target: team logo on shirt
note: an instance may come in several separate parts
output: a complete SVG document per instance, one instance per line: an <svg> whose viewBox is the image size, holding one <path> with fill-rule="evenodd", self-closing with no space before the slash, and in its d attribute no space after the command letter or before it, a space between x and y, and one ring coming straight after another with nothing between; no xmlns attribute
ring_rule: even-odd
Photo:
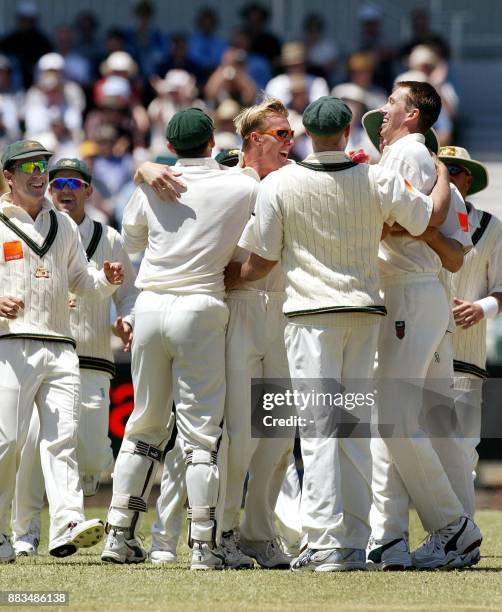
<svg viewBox="0 0 502 612"><path fill-rule="evenodd" d="M40 265L36 269L34 274L35 278L49 278L49 272L45 267Z"/></svg>
<svg viewBox="0 0 502 612"><path fill-rule="evenodd" d="M396 335L398 339L403 339L405 336L405 321L395 321L395 327Z"/></svg>

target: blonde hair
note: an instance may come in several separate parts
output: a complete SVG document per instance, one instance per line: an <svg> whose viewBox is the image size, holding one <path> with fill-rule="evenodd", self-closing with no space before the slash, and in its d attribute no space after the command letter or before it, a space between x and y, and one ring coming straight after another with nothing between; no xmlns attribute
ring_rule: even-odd
<svg viewBox="0 0 502 612"><path fill-rule="evenodd" d="M234 119L234 123L237 133L241 138L243 142L243 150L247 145L247 139L250 134L260 128L266 118L272 115L281 115L286 118L288 117L288 110L278 98L268 97L261 102L250 107L243 109Z"/></svg>

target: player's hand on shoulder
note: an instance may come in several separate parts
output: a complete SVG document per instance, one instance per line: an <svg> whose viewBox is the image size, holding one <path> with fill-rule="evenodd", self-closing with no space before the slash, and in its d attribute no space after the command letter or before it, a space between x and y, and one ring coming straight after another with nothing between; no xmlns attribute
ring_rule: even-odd
<svg viewBox="0 0 502 612"><path fill-rule="evenodd" d="M122 317L118 316L112 328L112 332L121 339L124 346L123 349L124 352L129 352L131 348L132 339L133 335L133 330L131 326L128 322L123 321Z"/></svg>
<svg viewBox="0 0 502 612"><path fill-rule="evenodd" d="M182 193L187 190L186 184L179 178L182 173L164 164L159 164L152 162L144 162L139 167L135 176L135 183L144 182L153 189L160 199L166 201L170 201L178 199Z"/></svg>
<svg viewBox="0 0 502 612"><path fill-rule="evenodd" d="M123 269L123 265L119 262L110 262L106 260L103 265L103 271L109 283L116 285L122 285L124 276Z"/></svg>
<svg viewBox="0 0 502 612"><path fill-rule="evenodd" d="M24 309L24 302L19 298L11 296L0 296L0 316L9 319L16 319L19 313L19 309Z"/></svg>
<svg viewBox="0 0 502 612"><path fill-rule="evenodd" d="M458 298L454 298L454 304L453 313L456 325L461 327L466 330L476 324L484 318L484 313L482 307L478 304L469 302Z"/></svg>

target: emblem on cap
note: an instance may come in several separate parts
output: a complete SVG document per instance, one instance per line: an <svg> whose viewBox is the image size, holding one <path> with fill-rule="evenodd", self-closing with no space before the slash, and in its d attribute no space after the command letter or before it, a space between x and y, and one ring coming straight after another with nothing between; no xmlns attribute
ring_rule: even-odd
<svg viewBox="0 0 502 612"><path fill-rule="evenodd" d="M457 148L452 146L444 146L446 147L441 147L439 154L439 155L444 156L450 156L454 157L457 156Z"/></svg>

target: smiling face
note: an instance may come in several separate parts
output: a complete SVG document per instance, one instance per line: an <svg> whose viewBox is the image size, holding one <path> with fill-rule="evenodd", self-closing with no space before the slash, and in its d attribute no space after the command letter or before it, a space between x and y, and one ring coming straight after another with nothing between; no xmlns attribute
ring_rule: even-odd
<svg viewBox="0 0 502 612"><path fill-rule="evenodd" d="M44 197L49 178L48 171L42 172L36 168L32 174L27 174L17 166L25 162L32 162L45 160L48 158L43 155L34 155L33 157L17 160L9 170L4 170L4 175L11 189L14 202L33 204L41 201Z"/></svg>
<svg viewBox="0 0 502 612"><path fill-rule="evenodd" d="M380 134L381 139L384 145L389 145L410 132L411 124L418 118L418 109L408 107L408 92L406 87L398 87L393 91L385 105L380 108L383 118Z"/></svg>
<svg viewBox="0 0 502 612"><path fill-rule="evenodd" d="M287 163L289 154L294 145L294 139L284 140L270 134L263 134L259 132L275 130L290 130L291 127L287 118L282 115L274 114L266 117L263 121L260 129L250 134L250 139L251 147L257 149L257 156L259 157L261 169L260 175L265 176L269 173L282 167Z"/></svg>
<svg viewBox="0 0 502 612"><path fill-rule="evenodd" d="M82 185L79 189L73 190L67 185L61 190L56 189L51 183L49 190L52 200L55 205L60 211L65 212L70 215L77 224L81 223L85 215L85 203L90 197L92 193L92 185ZM84 181L84 179L79 172L72 170L61 170L54 175L53 180L59 178L75 178Z"/></svg>

